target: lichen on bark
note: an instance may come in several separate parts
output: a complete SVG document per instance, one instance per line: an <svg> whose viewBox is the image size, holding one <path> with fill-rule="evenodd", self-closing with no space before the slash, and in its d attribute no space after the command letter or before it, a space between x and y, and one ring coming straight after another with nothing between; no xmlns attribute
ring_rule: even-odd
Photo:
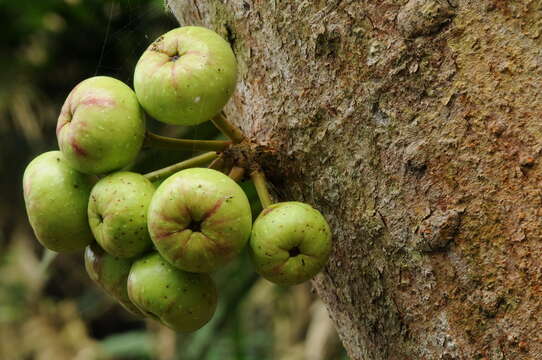
<svg viewBox="0 0 542 360"><path fill-rule="evenodd" d="M351 359L542 359L542 308L539 301L542 287L542 209L540 154L542 150L542 37L542 7L538 1L397 0L371 1L290 1L210 0L192 1L168 0L169 7L183 25L194 24L212 27L231 42L241 68L237 90L226 110L229 118L241 127L247 137L274 153L266 170L280 198L308 202L323 212L334 230L334 253L326 268L313 282L336 324Z"/></svg>

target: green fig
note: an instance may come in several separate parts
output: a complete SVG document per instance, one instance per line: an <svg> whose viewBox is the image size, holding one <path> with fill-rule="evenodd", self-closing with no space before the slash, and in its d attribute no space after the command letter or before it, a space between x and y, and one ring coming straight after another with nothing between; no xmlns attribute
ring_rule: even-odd
<svg viewBox="0 0 542 360"><path fill-rule="evenodd" d="M259 274L270 281L283 285L292 285L301 283L311 278L319 272L326 264L331 251L331 231L327 222L320 212L309 205L299 202L284 202L274 204L264 209L253 224L249 250L253 261Z"/></svg>
<svg viewBox="0 0 542 360"><path fill-rule="evenodd" d="M85 250L85 268L90 278L97 284L108 294L114 298L128 311L135 315L143 317L143 313L129 300L127 289L127 280L129 275L133 260L120 258L108 254L95 243L88 246Z"/></svg>
<svg viewBox="0 0 542 360"><path fill-rule="evenodd" d="M131 163L136 157L142 145L145 133L144 114L132 89L119 80L110 77L98 76L84 80L72 90L63 106L58 120L56 132L59 146L69 164L76 169L82 172L92 174L101 174L122 168Z"/></svg>
<svg viewBox="0 0 542 360"><path fill-rule="evenodd" d="M245 194L236 182L219 171L205 168L192 168L178 172L164 181L156 191L149 207L148 220L148 227L153 243L160 254L170 263L180 269L192 272L210 272L225 264L239 254L250 236L252 218L250 205Z"/></svg>
<svg viewBox="0 0 542 360"><path fill-rule="evenodd" d="M141 57L136 65L134 77L134 87L139 101L148 114L160 121L171 124L184 125L194 125L207 121L220 112L235 90L237 71L237 66L235 56L228 43L215 32L206 28L193 26L187 26L172 30L161 36L151 44Z"/></svg>
<svg viewBox="0 0 542 360"><path fill-rule="evenodd" d="M92 178L73 169L68 165L62 153L58 151L51 151L42 154L33 159L27 167L24 173L23 180L24 197L27 213L30 223L39 242L48 249L59 252L67 252L83 249L94 240L88 222L86 212L89 196L93 182Z"/></svg>
<svg viewBox="0 0 542 360"><path fill-rule="evenodd" d="M154 253L146 256L134 263L131 269L128 280L128 293L131 300L142 312L158 320L168 327L180 332L191 332L200 328L208 322L214 314L217 303L217 289L209 274L200 274L190 273L174 268L158 254Z"/></svg>
<svg viewBox="0 0 542 360"><path fill-rule="evenodd" d="M130 172L117 172L101 179L92 190L88 206L88 220L95 238L102 248L110 254L118 257L129 258L140 255L152 247L152 243L147 228L147 210L155 189L151 182L142 175Z"/></svg>

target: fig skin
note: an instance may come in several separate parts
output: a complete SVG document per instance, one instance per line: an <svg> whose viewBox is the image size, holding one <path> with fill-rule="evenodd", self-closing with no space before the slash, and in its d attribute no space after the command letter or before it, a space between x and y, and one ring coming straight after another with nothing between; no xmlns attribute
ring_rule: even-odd
<svg viewBox="0 0 542 360"><path fill-rule="evenodd" d="M192 272L211 272L224 265L240 253L247 242L250 235L252 220L250 205L244 192L235 181L218 171L205 168L191 168L179 172L166 179L157 189L149 207L148 220L148 227L151 238L158 252L170 263L180 269Z"/></svg>
<svg viewBox="0 0 542 360"><path fill-rule="evenodd" d="M147 228L147 211L155 189L151 182L142 175L130 172L117 172L101 179L92 189L88 206L88 220L92 231L96 240L101 247L110 254L118 257L129 258L140 255L152 247L152 243Z"/></svg>
<svg viewBox="0 0 542 360"><path fill-rule="evenodd" d="M69 252L83 249L94 240L88 222L86 212L89 196L94 179L71 168L67 163L62 153L58 151L51 151L42 154L33 159L26 168L23 177L24 200L29 221L39 242L45 247L56 252Z"/></svg>
<svg viewBox="0 0 542 360"><path fill-rule="evenodd" d="M193 332L205 325L212 317L216 309L218 293L215 285L209 274L199 274L186 272L173 267L157 253L152 253L138 260L132 265L128 280L128 294L130 299L142 312L178 332Z"/></svg>
<svg viewBox="0 0 542 360"><path fill-rule="evenodd" d="M90 278L108 294L120 303L126 310L135 315L144 318L144 314L129 300L127 289L127 280L129 275L133 260L120 258L107 254L98 244L94 243L86 247L84 257L86 270Z"/></svg>
<svg viewBox="0 0 542 360"><path fill-rule="evenodd" d="M137 155L143 143L145 132L144 114L132 89L122 82L111 77L97 76L85 80L78 84L70 93L63 106L57 124L57 136L59 147L70 166L82 172L90 174L104 174L121 168L131 163Z"/></svg>
<svg viewBox="0 0 542 360"><path fill-rule="evenodd" d="M249 252L259 274L271 282L282 285L292 285L301 283L311 278L319 272L326 264L332 248L330 227L320 212L307 204L299 202L284 202L274 204L263 210L254 223L251 236Z"/></svg>
<svg viewBox="0 0 542 360"><path fill-rule="evenodd" d="M220 112L235 90L237 73L237 66L235 56L228 42L213 31L204 27L186 26L172 30L161 36L150 45L140 58L136 66L134 74L134 88L140 103L148 114L162 122L179 125L194 125L207 121Z"/></svg>

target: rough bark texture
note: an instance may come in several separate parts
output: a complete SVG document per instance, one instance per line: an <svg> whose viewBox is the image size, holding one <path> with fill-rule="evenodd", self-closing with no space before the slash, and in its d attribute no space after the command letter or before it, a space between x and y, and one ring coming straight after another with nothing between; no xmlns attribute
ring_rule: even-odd
<svg viewBox="0 0 542 360"><path fill-rule="evenodd" d="M351 359L542 359L542 193L540 187L542 180L542 1L409 0L353 1L169 0L169 6L182 25L197 24L215 29L231 42L240 65L239 85L226 113L253 141L275 151L267 167L280 198L310 202L325 214L334 230L334 253L327 267L313 282L336 324Z"/></svg>

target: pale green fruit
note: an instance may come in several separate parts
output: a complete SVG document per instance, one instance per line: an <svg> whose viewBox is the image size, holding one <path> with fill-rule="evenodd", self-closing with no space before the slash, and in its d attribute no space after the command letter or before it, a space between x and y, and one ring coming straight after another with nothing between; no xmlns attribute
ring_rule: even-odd
<svg viewBox="0 0 542 360"><path fill-rule="evenodd" d="M67 163L61 152L57 151L50 151L40 155L31 161L24 172L23 181L24 196L27 213L30 223L39 242L48 249L59 252L68 252L82 249L93 241L92 235L87 218L87 205L93 181L91 177L72 169Z"/></svg>
<svg viewBox="0 0 542 360"><path fill-rule="evenodd" d="M274 204L263 210L254 223L250 241L250 253L258 273L265 278L277 284L286 285L298 284L311 278L319 272L325 265L329 257L332 248L331 239L331 232L327 222L320 212L308 205L300 202L284 202Z"/></svg>
<svg viewBox="0 0 542 360"><path fill-rule="evenodd" d="M82 172L92 174L102 174L119 169L131 163L137 155L143 143L145 131L144 114L133 91L122 82L111 77L99 76L90 78L81 82L72 90L62 108L57 125L57 137L59 146L69 164L76 169Z"/></svg>
<svg viewBox="0 0 542 360"><path fill-rule="evenodd" d="M128 280L128 293L131 300L143 313L158 320L168 327L180 332L191 332L200 328L208 322L214 314L217 303L217 288L209 275L190 273L177 269L172 266L158 254L155 253L144 257L133 264Z"/></svg>
<svg viewBox="0 0 542 360"><path fill-rule="evenodd" d="M220 112L235 90L237 71L236 59L227 41L211 30L201 27L187 26L172 30L158 38L143 54L136 65L134 77L134 88L140 102L146 112L156 119L166 123L182 125L194 125L207 121Z"/></svg>
<svg viewBox="0 0 542 360"><path fill-rule="evenodd" d="M108 254L96 244L90 244L85 250L85 268L90 278L97 284L108 294L114 298L127 310L137 316L144 316L142 312L129 300L127 289L127 280L132 264L132 260L115 257Z"/></svg>
<svg viewBox="0 0 542 360"><path fill-rule="evenodd" d="M128 172L117 172L101 179L92 190L88 206L88 220L95 238L102 248L112 255L127 258L138 256L153 246L147 228L147 210L155 189L151 182L139 174Z"/></svg>
<svg viewBox="0 0 542 360"><path fill-rule="evenodd" d="M167 261L182 270L193 272L210 272L225 264L238 255L250 236L252 219L250 205L244 192L232 179L220 172L205 168L193 168L180 171L167 179L157 189L149 207L148 220L148 228L156 248Z"/></svg>

